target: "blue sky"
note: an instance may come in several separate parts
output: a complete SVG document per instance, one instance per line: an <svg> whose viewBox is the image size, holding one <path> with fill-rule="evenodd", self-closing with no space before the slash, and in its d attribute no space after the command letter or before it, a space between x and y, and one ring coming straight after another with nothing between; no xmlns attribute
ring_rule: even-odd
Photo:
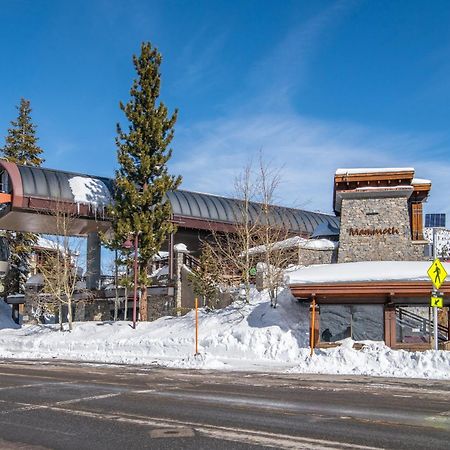
<svg viewBox="0 0 450 450"><path fill-rule="evenodd" d="M126 101L133 76L131 56L139 51L141 41L151 41L163 54L161 99L171 108L179 107L171 171L184 176L184 188L232 195L234 177L260 150L275 166L283 166L283 181L278 195L281 204L331 212L333 172L339 167L415 166L417 176L433 179L433 192L427 207L429 212L450 211L448 196L450 189L450 81L450 3L446 1L268 1L260 0L220 1L137 1L91 0L87 1L3 0L0 15L1 70L0 75L0 146L21 96L30 99L47 167L111 176L116 165L115 125L122 117L118 100Z"/></svg>

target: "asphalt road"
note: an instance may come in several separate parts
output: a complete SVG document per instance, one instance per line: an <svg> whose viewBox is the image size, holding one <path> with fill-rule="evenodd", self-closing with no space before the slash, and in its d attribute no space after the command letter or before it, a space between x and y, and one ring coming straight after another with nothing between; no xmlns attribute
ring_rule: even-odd
<svg viewBox="0 0 450 450"><path fill-rule="evenodd" d="M450 449L450 382L402 380L362 377L287 375L259 373L226 373L137 367L50 362L0 361L0 449L144 449L237 449L268 448L287 449L360 449L377 448L414 449Z"/></svg>

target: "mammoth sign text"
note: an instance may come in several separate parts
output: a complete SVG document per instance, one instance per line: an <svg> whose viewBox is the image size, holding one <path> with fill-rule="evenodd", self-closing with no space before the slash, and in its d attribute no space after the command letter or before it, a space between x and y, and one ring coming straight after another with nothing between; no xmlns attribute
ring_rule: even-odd
<svg viewBox="0 0 450 450"><path fill-rule="evenodd" d="M362 229L350 228L348 231L350 236L365 236L388 235L399 235L400 233L398 228L392 227L388 227L390 228L386 228L380 229L382 228L368 229Z"/></svg>

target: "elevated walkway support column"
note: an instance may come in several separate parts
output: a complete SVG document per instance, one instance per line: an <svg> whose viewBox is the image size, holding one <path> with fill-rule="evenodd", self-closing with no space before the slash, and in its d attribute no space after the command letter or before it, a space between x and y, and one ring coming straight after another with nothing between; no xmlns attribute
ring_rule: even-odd
<svg viewBox="0 0 450 450"><path fill-rule="evenodd" d="M87 250L86 273L86 285L87 289L99 289L99 284L101 272L101 245L100 238L98 232L90 232L87 237Z"/></svg>

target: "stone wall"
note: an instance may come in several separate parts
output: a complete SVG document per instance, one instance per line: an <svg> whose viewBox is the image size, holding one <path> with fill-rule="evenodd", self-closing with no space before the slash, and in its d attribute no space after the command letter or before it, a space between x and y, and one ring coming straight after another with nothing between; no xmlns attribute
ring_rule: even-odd
<svg viewBox="0 0 450 450"><path fill-rule="evenodd" d="M175 303L174 296L170 294L168 287L153 287L148 287L148 301L147 305L148 311L148 317L150 321L155 320L161 317L169 315L175 315L177 314Z"/></svg>
<svg viewBox="0 0 450 450"><path fill-rule="evenodd" d="M340 230L340 236L338 256L338 262L375 261L392 260L396 261L409 260L425 260L423 244L419 243L413 243L411 238L410 221L406 196L376 198L378 194L374 193L374 198L346 198L342 199Z"/></svg>
<svg viewBox="0 0 450 450"><path fill-rule="evenodd" d="M305 266L317 264L329 264L337 262L337 249L309 249L301 248L298 252L298 258L296 264Z"/></svg>

